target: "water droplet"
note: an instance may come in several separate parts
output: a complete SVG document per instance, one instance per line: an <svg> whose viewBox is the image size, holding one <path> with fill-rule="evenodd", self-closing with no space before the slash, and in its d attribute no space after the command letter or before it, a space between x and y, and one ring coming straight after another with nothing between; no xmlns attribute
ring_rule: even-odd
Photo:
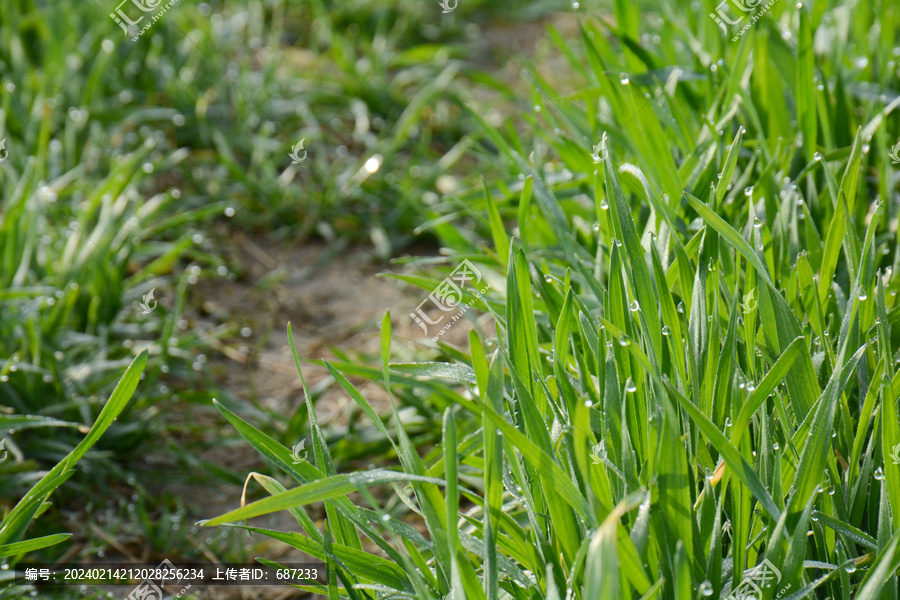
<svg viewBox="0 0 900 600"><path fill-rule="evenodd" d="M712 595L714 590L711 582L707 580L701 583L699 587L699 591L702 596L708 597Z"/></svg>
<svg viewBox="0 0 900 600"><path fill-rule="evenodd" d="M683 301L680 301L676 309L678 313L682 313L682 315L685 311L685 306Z"/></svg>
<svg viewBox="0 0 900 600"><path fill-rule="evenodd" d="M816 152L814 155L814 161L816 162L820 162L824 160L824 155L820 152Z"/></svg>
<svg viewBox="0 0 900 600"><path fill-rule="evenodd" d="M636 391L637 390L636 386L633 381L629 378L626 382L625 391L628 393L632 393Z"/></svg>
<svg viewBox="0 0 900 600"><path fill-rule="evenodd" d="M625 73L621 73L620 78L620 83L624 85L628 85L630 82L629 76Z"/></svg>
<svg viewBox="0 0 900 600"><path fill-rule="evenodd" d="M609 208L609 204L608 202L605 198L600 200L600 208L603 210L608 210Z"/></svg>
<svg viewBox="0 0 900 600"><path fill-rule="evenodd" d="M663 326L662 331L662 335L667 336L670 334L670 330L668 326Z"/></svg>
<svg viewBox="0 0 900 600"><path fill-rule="evenodd" d="M584 406L588 408L591 408L593 405L592 401L588 400L587 399L584 403Z"/></svg>
<svg viewBox="0 0 900 600"><path fill-rule="evenodd" d="M639 304L637 300L633 300L629 305L629 309L633 312L635 312L639 310Z"/></svg>
<svg viewBox="0 0 900 600"><path fill-rule="evenodd" d="M846 572L851 574L855 572L857 569L854 561L846 565L844 569Z"/></svg>
<svg viewBox="0 0 900 600"><path fill-rule="evenodd" d="M725 423L724 424L725 428L729 428L733 425L732 424L730 417L726 417Z"/></svg>
<svg viewBox="0 0 900 600"><path fill-rule="evenodd" d="M778 442L776 441L777 442L773 442L772 447L773 451L777 451L776 452L780 450L780 446Z"/></svg>
<svg viewBox="0 0 900 600"><path fill-rule="evenodd" d="M599 232L600 230L600 224L599 222L595 222L592 227L593 231L595 232Z"/></svg>
<svg viewBox="0 0 900 600"><path fill-rule="evenodd" d="M745 188L744 193L745 196L749 197L753 196L754 186L749 186Z"/></svg>
<svg viewBox="0 0 900 600"><path fill-rule="evenodd" d="M859 301L863 301L867 300L867 294L864 292L863 292L858 295L858 299Z"/></svg>
<svg viewBox="0 0 900 600"><path fill-rule="evenodd" d="M580 4L578 1L574 1L573 3L572 1L572 7L574 10L578 10L580 8Z"/></svg>
<svg viewBox="0 0 900 600"><path fill-rule="evenodd" d="M550 275L548 274L544 276L544 278L547 283L551 283L553 281L553 277Z"/></svg>
<svg viewBox="0 0 900 600"><path fill-rule="evenodd" d="M879 481L885 480L885 476L882 467L878 467L875 471L874 474L874 478Z"/></svg>
<svg viewBox="0 0 900 600"><path fill-rule="evenodd" d="M756 218L754 218L754 227L758 229L759 229L762 227L762 223L760 219Z"/></svg>

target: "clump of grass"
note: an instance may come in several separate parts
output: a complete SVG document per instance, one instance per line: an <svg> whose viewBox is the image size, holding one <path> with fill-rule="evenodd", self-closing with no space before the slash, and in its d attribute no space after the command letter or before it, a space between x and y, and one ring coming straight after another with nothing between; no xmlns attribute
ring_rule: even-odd
<svg viewBox="0 0 900 600"><path fill-rule="evenodd" d="M256 478L269 496L206 522L217 526L287 509L302 532L284 532L234 525L273 537L328 563L329 583L306 588L335 597L502 598L690 598L728 595L769 565L779 571L762 597L894 598L900 561L900 464L890 458L900 447L897 359L897 189L887 152L895 126L888 86L897 84L892 39L900 24L893 8L854 16L848 29L838 29L839 11L782 3L734 45L723 39L705 11L679 11L679 2L661 1L659 40L642 46L638 5L616 2L617 27L581 24L581 51L556 36L583 88L562 99L533 71L534 153L513 131L507 136L483 125L500 165L524 179L516 190L502 184L459 198L493 242L491 251L438 216L433 227L452 249L507 282L478 305L497 319L498 340L471 333L468 349L437 345L449 362L391 365L391 318L383 321L380 379L387 390L416 389L428 400L424 418L444 420L435 448L414 448L394 409L389 427L335 368L332 374L393 446L398 466L355 473L338 473L310 405L314 459L294 466L288 450L230 411L219 408L251 445L300 485L289 489L274 478ZM386 484L404 501L389 512L370 488ZM843 60L850 48L892 68L883 72ZM311 520L306 507L322 501L328 517L321 526Z"/></svg>
<svg viewBox="0 0 900 600"><path fill-rule="evenodd" d="M48 500L52 493L74 474L76 465L120 415L135 392L147 361L147 352L141 352L127 368L98 416L96 421L76 447L52 469L43 475L15 506L0 522L0 559L4 573L2 581L5 585L0 588L0 598L19 598L28 591L30 586L11 585L10 568L24 555L56 545L68 539L72 534L59 533L23 539L31 524L47 507Z"/></svg>

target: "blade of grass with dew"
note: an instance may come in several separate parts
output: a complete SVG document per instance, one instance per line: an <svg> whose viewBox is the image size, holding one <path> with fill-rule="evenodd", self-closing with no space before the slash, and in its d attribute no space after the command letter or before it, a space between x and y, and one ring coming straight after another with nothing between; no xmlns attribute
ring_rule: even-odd
<svg viewBox="0 0 900 600"><path fill-rule="evenodd" d="M61 534L55 534L29 539L29 540L0 545L0 558L4 558L14 556L31 552L58 544L70 538L72 534L66 533Z"/></svg>
<svg viewBox="0 0 900 600"><path fill-rule="evenodd" d="M324 478L257 501L214 518L203 522L204 526L213 526L277 512L293 506L307 504L344 496L360 487L368 487L395 482L416 482L434 484L444 484L444 480L423 476L380 469L375 469L364 473L342 474Z"/></svg>
<svg viewBox="0 0 900 600"><path fill-rule="evenodd" d="M147 352L144 351L134 358L113 391L104 407L86 436L66 457L45 475L38 482L0 523L0 546L19 541L36 514L49 495L70 476L75 465L98 440L123 410L135 392L147 360Z"/></svg>
<svg viewBox="0 0 900 600"><path fill-rule="evenodd" d="M497 527L502 521L501 517L503 498L502 478L503 466L503 443L487 416L483 414L481 423L484 440L484 520L483 533L485 565L484 589L488 600L498 600L499 582L497 560ZM471 331L469 336L472 359L477 374L478 388L482 395L482 402L486 405L490 405L498 412L502 411L503 391L503 378L502 361L496 352L488 365L480 339L475 332Z"/></svg>
<svg viewBox="0 0 900 600"><path fill-rule="evenodd" d="M881 394L881 453L882 457L900 456L900 418L897 407L897 397L890 376L886 374L873 381L872 386L879 385ZM889 365L893 356L889 326L890 322L887 316L885 304L885 291L881 277L876 277L876 288L874 293L878 316L876 323L878 327L881 352L880 364ZM900 531L900 461L884 459L884 477L883 484L887 489L895 531Z"/></svg>

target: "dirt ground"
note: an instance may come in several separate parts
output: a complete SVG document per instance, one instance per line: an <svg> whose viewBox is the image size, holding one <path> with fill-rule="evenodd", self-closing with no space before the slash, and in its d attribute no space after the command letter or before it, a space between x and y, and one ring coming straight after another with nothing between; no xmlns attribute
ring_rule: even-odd
<svg viewBox="0 0 900 600"><path fill-rule="evenodd" d="M308 386L313 389L324 385L322 380L331 379L326 368L309 362L315 360L339 360L338 353L368 357L371 364L380 365L380 335L381 321L386 311L390 311L393 337L392 362L410 360L436 347L409 315L430 293L388 276L392 273L427 274L423 269L408 265L379 263L370 248L330 246L321 242L286 244L277 241L240 237L232 248L233 256L242 266L243 276L236 282L215 282L214 290L196 289L205 312L246 324L253 332L247 343L256 346L248 356L232 352L213 364L213 370L222 385L239 398L249 398L251 394L266 407L292 414L302 400L302 388L287 338L287 324L291 324L294 340ZM316 404L319 420L324 423L341 423L346 408L353 402L338 385L327 387ZM365 398L377 409L388 409L387 396L381 386L359 379L351 379ZM440 338L442 342L465 348L472 323L460 320ZM429 335L437 334L439 325L429 327ZM428 249L425 256L435 256L438 249Z"/></svg>

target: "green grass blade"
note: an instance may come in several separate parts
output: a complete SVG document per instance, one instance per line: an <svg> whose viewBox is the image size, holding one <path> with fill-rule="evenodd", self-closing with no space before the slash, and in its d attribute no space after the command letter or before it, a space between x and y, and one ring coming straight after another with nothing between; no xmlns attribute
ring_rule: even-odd
<svg viewBox="0 0 900 600"><path fill-rule="evenodd" d="M70 538L73 534L64 533L60 534L54 534L13 543L9 544L0 545L0 558L8 557L26 553L45 548L58 544Z"/></svg>

